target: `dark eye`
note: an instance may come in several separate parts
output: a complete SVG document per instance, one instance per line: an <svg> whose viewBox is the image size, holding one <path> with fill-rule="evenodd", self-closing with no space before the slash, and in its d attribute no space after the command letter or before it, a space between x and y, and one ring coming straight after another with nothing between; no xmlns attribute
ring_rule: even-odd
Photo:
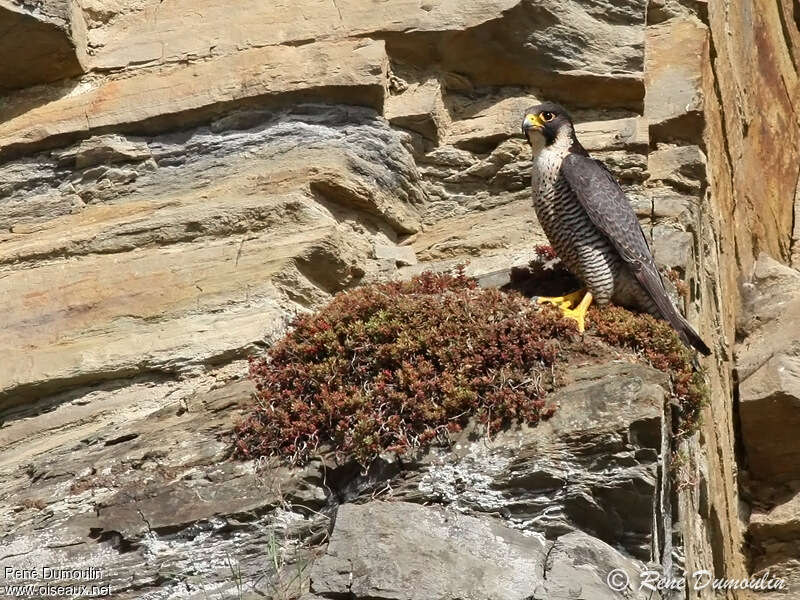
<svg viewBox="0 0 800 600"><path fill-rule="evenodd" d="M554 113L547 111L545 111L541 113L541 118L546 122L552 121L555 117Z"/></svg>

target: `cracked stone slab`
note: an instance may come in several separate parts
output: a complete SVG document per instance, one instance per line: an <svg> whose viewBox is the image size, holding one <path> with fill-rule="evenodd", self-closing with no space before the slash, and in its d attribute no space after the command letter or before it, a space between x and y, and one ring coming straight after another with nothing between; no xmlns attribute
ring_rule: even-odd
<svg viewBox="0 0 800 600"><path fill-rule="evenodd" d="M306 540L327 533L328 517L322 512L327 496L320 464L295 470L279 465L261 469L251 461L228 461L229 443L225 437L253 391L248 381L242 379L168 403L161 393L161 408L151 407L137 415L108 407L115 416L104 426L102 416L84 414L85 430L71 431L77 426L52 423L61 432L40 442L37 453L26 457L31 441L9 439L7 432L25 424L6 426L0 439L4 459L13 463L0 465L0 514L14 516L0 519L0 558L4 567L29 568L33 565L54 565L77 569L90 567L101 570L101 584L111 586L113 598L158 600L168 598L193 599L243 597L245 593L270 590L281 578L286 585L305 582L308 576L292 579L293 568L307 569ZM278 573L263 551L269 547L281 568ZM18 432L28 438L37 438L35 432ZM136 400L144 403L142 392Z"/></svg>
<svg viewBox="0 0 800 600"><path fill-rule="evenodd" d="M343 505L339 509L334 530L326 554L316 561L311 572L311 592L323 598L339 598L395 600L537 600L590 598L594 600L611 600L620 597L606 585L607 573L620 568L633 575L641 570L641 564L626 557L612 547L582 532L569 533L550 543L539 534L527 534L508 528L492 518L476 518L443 508L400 502L371 502L361 505ZM627 590L627 599L644 599L646 595Z"/></svg>
<svg viewBox="0 0 800 600"><path fill-rule="evenodd" d="M525 600L543 583L543 566L547 545L540 536L528 536L488 519L479 519L443 509L401 502L373 502L363 505L345 505L340 508L327 554L316 562L311 572L311 592L326 597L379 598L389 600L455 600L461 598L504 600Z"/></svg>

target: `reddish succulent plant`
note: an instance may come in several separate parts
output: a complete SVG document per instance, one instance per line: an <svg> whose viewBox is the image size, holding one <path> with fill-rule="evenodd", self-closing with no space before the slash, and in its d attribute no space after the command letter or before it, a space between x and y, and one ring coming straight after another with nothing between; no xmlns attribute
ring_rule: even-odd
<svg viewBox="0 0 800 600"><path fill-rule="evenodd" d="M647 314L633 313L623 308L615 306L606 306L601 309L593 308L589 316L593 333L610 345L630 348L639 352L652 366L669 374L672 385L672 392L679 404L685 427L691 428L699 415L699 411L706 398L707 393L702 370L695 367L692 352L680 340L667 322Z"/></svg>
<svg viewBox="0 0 800 600"><path fill-rule="evenodd" d="M390 282L361 287L340 294L319 312L297 317L289 333L262 357L251 359L250 373L257 390L255 407L235 428L236 452L241 457L281 455L299 463L307 459L320 443L330 444L341 453L353 455L364 464L386 449L400 453L436 441L446 442L449 434L458 431L475 417L493 432L516 421L531 424L550 415L543 399L558 383L557 367L568 365L568 354L580 353L584 347L573 322L562 318L556 309L537 307L521 294L480 288L460 271L457 275L425 273L407 282ZM699 393L688 354L667 324L617 308L592 311L590 319L600 338L611 344L639 350L656 367L672 373L675 389L688 414Z"/></svg>
<svg viewBox="0 0 800 600"><path fill-rule="evenodd" d="M533 248L537 257L540 261L545 262L556 259L558 257L556 251L552 246L548 245L538 245Z"/></svg>
<svg viewBox="0 0 800 600"><path fill-rule="evenodd" d="M404 451L461 429L475 415L494 431L514 420L534 424L541 415L550 371L559 354L559 339L575 335L574 324L550 310L537 310L524 296L477 288L475 281L463 276L426 273L406 282L394 282L362 287L340 294L318 313L298 318L287 336L271 348L266 358L252 359L250 373L256 384L258 400L253 412L236 428L237 448L242 456L281 454L303 460L320 441L332 441L338 449L365 462L383 450Z"/></svg>

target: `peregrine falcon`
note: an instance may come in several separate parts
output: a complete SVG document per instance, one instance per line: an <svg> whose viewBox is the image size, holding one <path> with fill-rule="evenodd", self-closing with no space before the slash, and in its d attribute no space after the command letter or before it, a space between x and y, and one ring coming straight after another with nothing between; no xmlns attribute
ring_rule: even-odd
<svg viewBox="0 0 800 600"><path fill-rule="evenodd" d="M623 191L602 163L591 158L577 139L571 118L564 108L554 103L544 103L527 109L521 128L533 151L532 188L535 211L547 238L568 269L582 281L587 288L562 297L538 299L559 306L565 315L577 321L579 330L583 332L585 314L592 300L601 305L609 302L649 313L669 322L686 345L707 356L711 351L670 300L640 225Z"/></svg>

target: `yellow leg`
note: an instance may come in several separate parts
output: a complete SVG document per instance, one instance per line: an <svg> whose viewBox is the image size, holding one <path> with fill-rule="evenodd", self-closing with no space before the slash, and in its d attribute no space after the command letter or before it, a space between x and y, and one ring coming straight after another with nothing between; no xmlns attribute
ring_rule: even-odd
<svg viewBox="0 0 800 600"><path fill-rule="evenodd" d="M552 304L562 309L562 310L569 309L579 304L587 291L585 288L559 297L551 297L541 296L536 298L536 302L539 304L547 303Z"/></svg>
<svg viewBox="0 0 800 600"><path fill-rule="evenodd" d="M593 297L591 293L587 291L585 295L578 305L578 306L573 309L561 307L562 312L564 317L572 319L577 322L579 332L583 333L585 328L585 316L592 301Z"/></svg>

